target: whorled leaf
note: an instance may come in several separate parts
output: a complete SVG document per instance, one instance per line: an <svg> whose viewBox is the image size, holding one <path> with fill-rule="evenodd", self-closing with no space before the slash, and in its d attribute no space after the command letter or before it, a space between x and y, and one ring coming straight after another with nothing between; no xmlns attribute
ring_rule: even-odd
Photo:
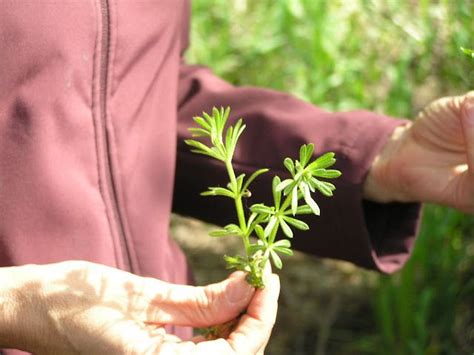
<svg viewBox="0 0 474 355"><path fill-rule="evenodd" d="M291 229L287 223L286 222L282 215L279 219L280 225L284 234L289 238L293 238L293 233Z"/></svg>
<svg viewBox="0 0 474 355"><path fill-rule="evenodd" d="M237 236L242 236L243 232L240 228L240 227L235 224L229 224L227 225L221 229L213 231L212 231L208 234L213 237Z"/></svg>
<svg viewBox="0 0 474 355"><path fill-rule="evenodd" d="M273 214L275 210L271 207L269 207L261 203L259 204L255 204L250 207L251 212L259 214Z"/></svg>
<svg viewBox="0 0 474 355"><path fill-rule="evenodd" d="M295 166L293 160L289 158L285 158L284 161L284 165L288 170L293 177L295 173Z"/></svg>
<svg viewBox="0 0 474 355"><path fill-rule="evenodd" d="M286 215L281 218L283 219L288 223L296 228L300 230L309 230L309 225L304 222L295 218L288 216L287 217Z"/></svg>
<svg viewBox="0 0 474 355"><path fill-rule="evenodd" d="M314 144L310 143L311 144L303 144L300 149L300 159L299 161L302 167L304 168L310 160L312 156L314 149Z"/></svg>
<svg viewBox="0 0 474 355"><path fill-rule="evenodd" d="M321 169L316 169L312 171L312 175L318 177L331 179L340 177L341 176L341 172L339 170L329 169L325 169L319 168Z"/></svg>
<svg viewBox="0 0 474 355"><path fill-rule="evenodd" d="M307 166L307 168L311 170L316 169L327 168L333 165L336 161L335 157L334 159L335 153L331 152L328 152L319 157L314 161Z"/></svg>
<svg viewBox="0 0 474 355"><path fill-rule="evenodd" d="M282 269L282 263L281 259L278 255L274 250L271 250L270 253L271 258L273 263L277 269Z"/></svg>
<svg viewBox="0 0 474 355"><path fill-rule="evenodd" d="M272 216L269 221L264 230L264 235L267 239L268 238L275 227L278 223L278 219L276 216Z"/></svg>
<svg viewBox="0 0 474 355"><path fill-rule="evenodd" d="M209 190L201 193L202 196L223 196L227 197L234 198L235 195L234 194L231 190L225 188L219 187L209 187Z"/></svg>

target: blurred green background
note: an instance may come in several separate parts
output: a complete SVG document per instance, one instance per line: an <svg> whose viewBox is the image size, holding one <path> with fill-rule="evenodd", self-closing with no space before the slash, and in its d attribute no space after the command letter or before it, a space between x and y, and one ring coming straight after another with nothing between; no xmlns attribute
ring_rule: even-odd
<svg viewBox="0 0 474 355"><path fill-rule="evenodd" d="M459 46L474 48L474 0L388 0L384 1L368 0L334 1L310 0L193 0L193 13L191 47L187 54L188 62L208 65L218 74L234 84L262 86L289 92L326 109L341 110L365 108L399 117L413 118L421 108L435 98L464 92L474 88L474 61L462 53ZM275 332L267 350L267 354L474 354L474 218L445 208L426 206L422 228L413 256L402 272L389 277L354 268L344 263L313 260L302 255L286 263L289 269L282 274L283 287L280 314ZM196 255L189 257L197 270L198 282L206 282L216 276L202 263ZM174 225L191 223L178 219Z"/></svg>

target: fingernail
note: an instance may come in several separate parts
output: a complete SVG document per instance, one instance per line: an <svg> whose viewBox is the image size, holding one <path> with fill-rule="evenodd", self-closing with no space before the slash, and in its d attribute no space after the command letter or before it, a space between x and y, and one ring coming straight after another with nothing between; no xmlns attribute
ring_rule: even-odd
<svg viewBox="0 0 474 355"><path fill-rule="evenodd" d="M226 293L227 299L229 303L238 303L248 301L250 297L254 290L252 286L248 284L245 279L245 275L243 272L242 275L237 275L232 277L229 281L229 283L226 289Z"/></svg>
<svg viewBox="0 0 474 355"><path fill-rule="evenodd" d="M268 281L271 282L273 287L272 287L274 291L276 293L276 297L278 300L278 296L280 291L280 279L278 275L276 274L272 274L271 280Z"/></svg>

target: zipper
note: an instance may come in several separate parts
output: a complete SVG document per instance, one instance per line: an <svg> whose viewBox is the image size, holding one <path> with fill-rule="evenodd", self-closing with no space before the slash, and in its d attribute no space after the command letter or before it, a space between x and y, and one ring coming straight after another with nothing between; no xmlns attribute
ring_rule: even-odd
<svg viewBox="0 0 474 355"><path fill-rule="evenodd" d="M125 231L119 208L116 186L113 176L113 169L110 148L110 139L107 130L107 94L109 53L110 31L110 19L109 0L101 0L102 26L101 64L100 69L100 119L102 127L102 132L104 140L103 151L106 178L105 187L111 200L112 218L109 223L114 223L117 228L121 252L125 270L133 272L131 264L131 260L130 251L127 243Z"/></svg>

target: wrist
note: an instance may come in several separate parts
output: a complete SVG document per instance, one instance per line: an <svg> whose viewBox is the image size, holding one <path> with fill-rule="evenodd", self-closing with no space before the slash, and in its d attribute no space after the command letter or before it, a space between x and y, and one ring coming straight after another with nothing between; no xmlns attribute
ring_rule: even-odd
<svg viewBox="0 0 474 355"><path fill-rule="evenodd" d="M397 155L402 146L412 124L412 122L409 122L404 125L396 127L388 140L380 152L375 158L368 173L363 185L363 198L381 203L396 202L404 202L407 200L403 192L403 186L399 186L401 179L400 180L401 171L394 171L393 157Z"/></svg>

